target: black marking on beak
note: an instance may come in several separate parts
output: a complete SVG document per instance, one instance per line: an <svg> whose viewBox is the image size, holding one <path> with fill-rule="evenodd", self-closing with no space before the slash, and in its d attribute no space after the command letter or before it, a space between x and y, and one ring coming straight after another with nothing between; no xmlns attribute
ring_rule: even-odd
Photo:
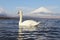
<svg viewBox="0 0 60 40"><path fill-rule="evenodd" d="M18 13L19 15L19 10Z"/></svg>

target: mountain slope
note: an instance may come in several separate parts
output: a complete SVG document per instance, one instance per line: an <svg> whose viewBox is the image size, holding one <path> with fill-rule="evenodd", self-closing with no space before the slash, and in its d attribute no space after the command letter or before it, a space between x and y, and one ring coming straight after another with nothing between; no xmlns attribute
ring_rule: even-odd
<svg viewBox="0 0 60 40"><path fill-rule="evenodd" d="M51 13L51 11L44 7L41 7L31 12L32 13L37 13L40 12L38 13L42 12L47 13Z"/></svg>

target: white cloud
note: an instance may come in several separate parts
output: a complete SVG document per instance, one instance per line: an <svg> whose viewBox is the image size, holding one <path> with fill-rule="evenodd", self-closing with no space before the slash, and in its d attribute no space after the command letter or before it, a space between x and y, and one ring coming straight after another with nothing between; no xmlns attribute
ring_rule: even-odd
<svg viewBox="0 0 60 40"><path fill-rule="evenodd" d="M2 13L4 11L3 8L0 8L0 13Z"/></svg>
<svg viewBox="0 0 60 40"><path fill-rule="evenodd" d="M4 8L0 7L0 13L7 13L7 12Z"/></svg>

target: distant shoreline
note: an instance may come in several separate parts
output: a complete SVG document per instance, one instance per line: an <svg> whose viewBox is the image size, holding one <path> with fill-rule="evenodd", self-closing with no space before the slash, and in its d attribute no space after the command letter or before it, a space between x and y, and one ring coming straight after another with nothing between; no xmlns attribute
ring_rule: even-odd
<svg viewBox="0 0 60 40"><path fill-rule="evenodd" d="M42 19L40 18L45 19L60 19L60 18L52 18L54 17L50 18L45 17L47 18L42 17L38 18L39 17L34 17L36 18L32 17L24 16L23 19L26 19L24 18L29 19L37 19L35 18ZM19 17L0 17L0 19L19 19Z"/></svg>
<svg viewBox="0 0 60 40"><path fill-rule="evenodd" d="M18 17L0 17L0 19L18 19Z"/></svg>

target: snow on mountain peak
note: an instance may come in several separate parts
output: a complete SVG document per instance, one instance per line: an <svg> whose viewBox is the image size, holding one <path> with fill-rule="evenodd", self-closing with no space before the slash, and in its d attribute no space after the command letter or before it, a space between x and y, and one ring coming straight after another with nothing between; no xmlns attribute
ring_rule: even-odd
<svg viewBox="0 0 60 40"><path fill-rule="evenodd" d="M43 7L41 7L31 12L32 13L36 13L41 12L50 13L52 12L47 9L48 8Z"/></svg>

